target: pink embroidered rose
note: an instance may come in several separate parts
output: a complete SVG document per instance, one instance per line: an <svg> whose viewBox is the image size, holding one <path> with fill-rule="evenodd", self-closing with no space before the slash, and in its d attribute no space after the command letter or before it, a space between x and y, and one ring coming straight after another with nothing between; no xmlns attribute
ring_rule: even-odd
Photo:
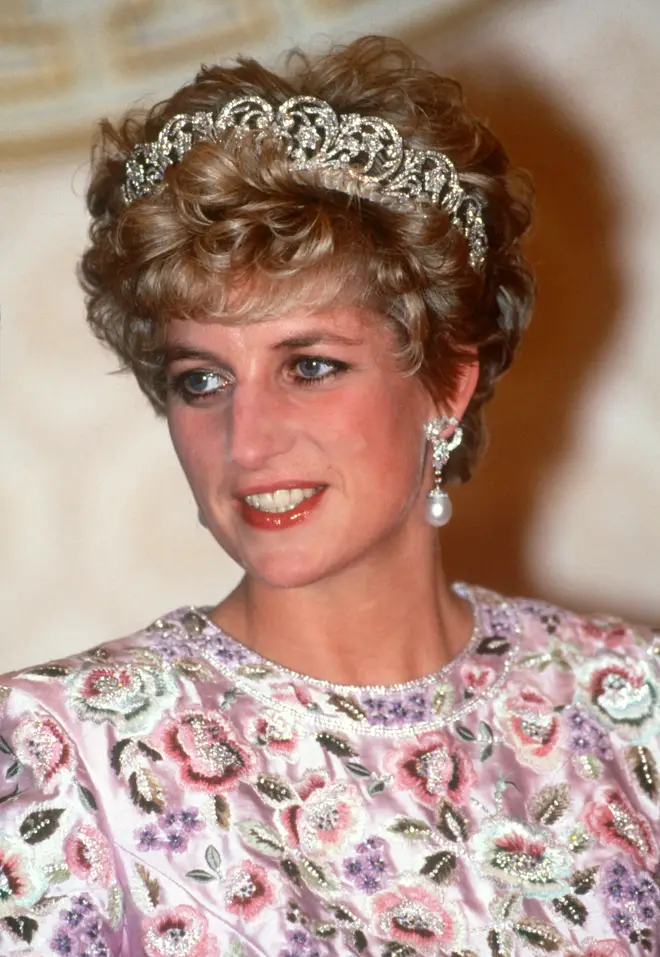
<svg viewBox="0 0 660 957"><path fill-rule="evenodd" d="M101 723L108 722L122 733L134 733L150 731L165 711L174 704L178 695L178 689L170 669L162 663L132 663L111 662L74 672L67 679L69 700L79 719Z"/></svg>
<svg viewBox="0 0 660 957"><path fill-rule="evenodd" d="M240 865L232 868L227 872L224 899L225 910L248 922L258 917L264 909L275 904L276 900L275 890L269 879L265 869L253 862L246 860Z"/></svg>
<svg viewBox="0 0 660 957"><path fill-rule="evenodd" d="M289 762L297 761L297 753L298 735L294 728L292 720L280 712L270 711L259 715L254 722L254 736L257 743L261 746L273 757L280 757Z"/></svg>
<svg viewBox="0 0 660 957"><path fill-rule="evenodd" d="M634 647L635 643L634 631L623 622L592 619L585 621L579 629L582 636L596 645L598 649L606 648L616 651L622 651Z"/></svg>
<svg viewBox="0 0 660 957"><path fill-rule="evenodd" d="M67 865L71 872L85 882L106 887L114 880L114 867L112 851L106 838L94 825L82 823L67 838L64 845L64 852Z"/></svg>
<svg viewBox="0 0 660 957"><path fill-rule="evenodd" d="M180 905L144 922L143 939L144 952L147 957L208 957L219 957L220 953L217 939L208 933L208 922L204 915L188 905Z"/></svg>
<svg viewBox="0 0 660 957"><path fill-rule="evenodd" d="M308 856L318 855L333 856L341 854L346 844L361 839L365 820L365 811L358 792L353 784L330 783L323 772L310 772L296 790L301 803L292 804L280 812L280 820L293 846L298 847Z"/></svg>
<svg viewBox="0 0 660 957"><path fill-rule="evenodd" d="M462 916L455 906L444 902L434 889L421 879L413 877L400 883L395 890L379 893L373 900L373 910L379 932L387 939L395 941L423 955L435 955L452 951L461 946L465 933Z"/></svg>
<svg viewBox="0 0 660 957"><path fill-rule="evenodd" d="M254 765L254 758L246 748L239 744L232 730L220 711L191 710L180 713L173 719L166 721L160 732L160 740L163 750L179 767L180 780L184 787L212 794L219 794L236 789L240 781L251 775Z"/></svg>
<svg viewBox="0 0 660 957"><path fill-rule="evenodd" d="M420 734L412 744L404 744L392 750L385 760L386 769L393 774L396 787L413 793L418 800L429 806L435 806L440 797L447 797L459 804L467 799L476 781L476 776L471 759L449 735L442 731Z"/></svg>
<svg viewBox="0 0 660 957"><path fill-rule="evenodd" d="M597 941L589 939L581 946L579 951L571 948L565 952L565 957L627 957L626 952L616 940L612 939Z"/></svg>
<svg viewBox="0 0 660 957"><path fill-rule="evenodd" d="M54 718L38 714L25 717L15 729L13 740L16 756L21 763L32 770L38 785L45 794L53 793L61 782L72 775L75 767L74 748L64 730Z"/></svg>
<svg viewBox="0 0 660 957"><path fill-rule="evenodd" d="M660 713L658 709L659 689L650 672L648 665L642 661L637 662L622 658L611 651L586 660L577 673L580 696L589 709L610 727L616 727L619 732L628 739L640 740L644 737L653 736L660 732Z"/></svg>
<svg viewBox="0 0 660 957"><path fill-rule="evenodd" d="M480 666L471 662L462 664L460 671L460 676L464 691L465 698L472 697L485 691L491 686L496 677L496 673L494 669L487 666Z"/></svg>
<svg viewBox="0 0 660 957"><path fill-rule="evenodd" d="M558 897L570 892L570 878L573 868L573 861L569 849L558 841L548 829L532 826L518 819L493 819L476 832L472 839L475 858L479 869L483 875L496 881L498 885L509 891L522 893L527 897L543 899Z"/></svg>
<svg viewBox="0 0 660 957"><path fill-rule="evenodd" d="M584 820L588 831L602 843L622 849L632 856L637 865L653 872L658 863L658 847L649 821L641 814L635 811L621 792L613 788L605 788L599 792L597 800L587 804L584 814Z"/></svg>
<svg viewBox="0 0 660 957"><path fill-rule="evenodd" d="M0 836L0 919L13 916L14 914L30 907L37 902L47 889L48 879L44 868L36 863L29 848L24 843Z"/></svg>
<svg viewBox="0 0 660 957"><path fill-rule="evenodd" d="M544 694L534 687L529 685L520 687L513 686L508 689L509 693L496 701L495 710L498 725L504 734L508 743L515 751L520 763L539 772L550 770L556 767L563 757L561 748L562 738L562 725L559 714L554 711L553 703Z"/></svg>

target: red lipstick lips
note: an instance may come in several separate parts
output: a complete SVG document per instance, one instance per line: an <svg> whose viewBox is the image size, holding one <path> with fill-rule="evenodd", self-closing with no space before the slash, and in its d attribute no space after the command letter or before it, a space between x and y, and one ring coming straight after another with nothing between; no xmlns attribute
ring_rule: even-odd
<svg viewBox="0 0 660 957"><path fill-rule="evenodd" d="M284 530L305 521L318 506L326 489L326 486L320 488L311 496L305 499L296 506L288 511L282 512L266 512L253 507L242 498L238 501L239 511L244 522L251 527L263 530Z"/></svg>

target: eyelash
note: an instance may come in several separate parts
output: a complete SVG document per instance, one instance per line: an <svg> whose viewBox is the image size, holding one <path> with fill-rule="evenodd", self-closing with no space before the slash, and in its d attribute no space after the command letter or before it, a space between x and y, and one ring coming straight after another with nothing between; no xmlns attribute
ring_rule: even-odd
<svg viewBox="0 0 660 957"><path fill-rule="evenodd" d="M187 403L192 405L207 401L217 396L229 386L229 378L225 379L226 384L205 393L193 393L186 387L186 380L193 376L205 376L222 378L222 374L213 370L200 368L202 369L189 369L173 377L168 384L168 390L173 392ZM315 362L330 367L330 371L321 376L315 377L295 376L294 380L298 386L306 387L318 385L335 378L349 369L349 364L339 360L316 355L294 356L289 363L289 371L294 371L304 362Z"/></svg>

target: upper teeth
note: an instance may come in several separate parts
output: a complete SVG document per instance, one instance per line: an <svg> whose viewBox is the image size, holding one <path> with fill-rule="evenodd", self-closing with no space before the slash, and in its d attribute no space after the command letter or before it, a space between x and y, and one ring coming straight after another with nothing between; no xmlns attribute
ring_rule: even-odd
<svg viewBox="0 0 660 957"><path fill-rule="evenodd" d="M273 492L245 496L245 501L252 507L265 512L286 512L296 507L304 500L316 494L319 488L297 488L293 489L279 489Z"/></svg>

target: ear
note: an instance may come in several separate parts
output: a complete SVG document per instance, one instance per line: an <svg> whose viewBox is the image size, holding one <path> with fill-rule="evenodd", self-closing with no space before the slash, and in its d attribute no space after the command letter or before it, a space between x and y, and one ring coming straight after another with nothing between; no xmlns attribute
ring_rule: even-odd
<svg viewBox="0 0 660 957"><path fill-rule="evenodd" d="M476 389L480 372L478 359L475 353L474 358L467 358L455 366L455 384L453 392L444 398L440 405L434 399L430 417L442 415L451 416L461 421Z"/></svg>

